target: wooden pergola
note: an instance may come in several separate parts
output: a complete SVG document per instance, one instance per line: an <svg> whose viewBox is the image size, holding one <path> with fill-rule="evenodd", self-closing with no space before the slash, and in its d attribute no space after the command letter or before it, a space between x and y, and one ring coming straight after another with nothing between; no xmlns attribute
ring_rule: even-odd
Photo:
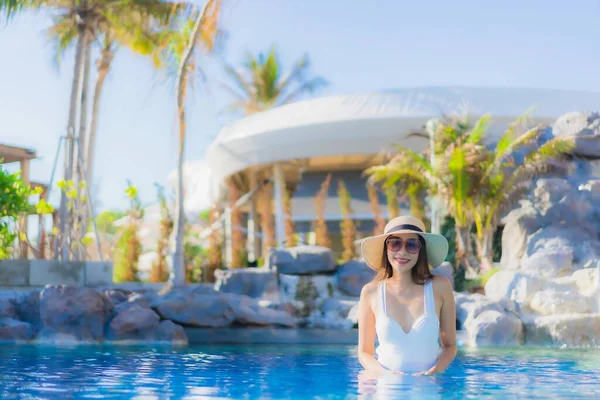
<svg viewBox="0 0 600 400"><path fill-rule="evenodd" d="M21 178L25 184L34 188L38 187L42 189L41 198L47 200L48 186L38 182L32 182L30 178L30 161L37 158L36 152L31 149L3 144L0 144L0 156L1 164L20 163ZM42 222L43 216L39 216L39 224L41 229L40 234L38 239L39 243L39 257L44 259L44 244L45 238ZM22 241L19 237L19 256L24 259L28 258L29 249L27 241ZM20 232L27 232L28 226L28 221L27 217L22 217L18 223Z"/></svg>

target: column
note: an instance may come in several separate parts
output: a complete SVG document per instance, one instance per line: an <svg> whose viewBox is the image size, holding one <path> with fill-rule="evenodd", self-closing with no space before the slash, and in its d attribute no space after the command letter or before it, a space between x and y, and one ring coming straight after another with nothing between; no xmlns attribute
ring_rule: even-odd
<svg viewBox="0 0 600 400"><path fill-rule="evenodd" d="M281 165L275 164L273 168L274 192L275 220L276 246L279 248L283 247L285 239L285 225L283 205L283 201L284 179Z"/></svg>
<svg viewBox="0 0 600 400"><path fill-rule="evenodd" d="M260 244L256 232L258 228L257 218L258 214L257 209L258 193L254 193L250 200L250 206L248 216L247 231L247 239L248 261L252 262L256 261L258 256L260 253ZM257 173L255 169L249 169L249 175L250 191L256 190L257 185Z"/></svg>

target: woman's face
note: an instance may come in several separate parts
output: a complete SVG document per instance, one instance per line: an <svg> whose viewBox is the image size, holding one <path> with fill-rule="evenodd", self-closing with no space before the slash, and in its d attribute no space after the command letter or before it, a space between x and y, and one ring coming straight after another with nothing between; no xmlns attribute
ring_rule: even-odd
<svg viewBox="0 0 600 400"><path fill-rule="evenodd" d="M402 273L411 270L417 262L421 246L418 235L413 233L405 233L391 236L387 238L386 245L387 257L394 270Z"/></svg>

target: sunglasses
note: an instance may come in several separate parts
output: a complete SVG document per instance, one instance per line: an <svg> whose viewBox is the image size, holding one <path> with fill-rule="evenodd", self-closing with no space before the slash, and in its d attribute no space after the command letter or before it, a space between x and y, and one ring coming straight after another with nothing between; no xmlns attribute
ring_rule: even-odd
<svg viewBox="0 0 600 400"><path fill-rule="evenodd" d="M393 252L397 252L401 250L405 246L407 253L412 254L418 254L421 248L421 244L419 239L413 238L405 240L401 238L393 237L387 239L385 243L387 250Z"/></svg>

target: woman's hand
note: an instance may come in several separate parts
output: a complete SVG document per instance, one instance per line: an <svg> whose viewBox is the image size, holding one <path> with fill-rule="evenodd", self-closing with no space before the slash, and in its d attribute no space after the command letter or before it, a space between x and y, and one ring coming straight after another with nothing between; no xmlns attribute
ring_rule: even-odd
<svg viewBox="0 0 600 400"><path fill-rule="evenodd" d="M413 376L427 376L435 374L437 372L435 368L436 367L433 367L429 369L429 370L416 373L413 374Z"/></svg>

